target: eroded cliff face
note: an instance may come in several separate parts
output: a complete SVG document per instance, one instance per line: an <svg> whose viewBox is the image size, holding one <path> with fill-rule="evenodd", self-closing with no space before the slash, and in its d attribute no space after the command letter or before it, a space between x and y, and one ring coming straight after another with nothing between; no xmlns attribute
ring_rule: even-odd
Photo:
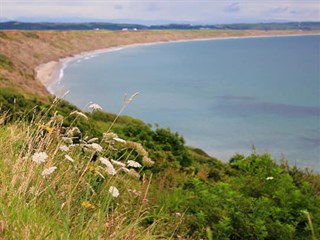
<svg viewBox="0 0 320 240"><path fill-rule="evenodd" d="M40 97L45 97L49 95L48 91L36 78L35 70L36 66L47 62L54 61L86 51L90 51L99 49L131 44L137 43L145 43L191 39L227 37L234 37L268 35L297 34L304 34L299 31L272 31L248 30L201 30L197 31L183 30L156 30L152 31L122 32L124 31L0 31L0 87L10 87L19 90L25 94L36 95ZM315 33L310 31L308 34Z"/></svg>

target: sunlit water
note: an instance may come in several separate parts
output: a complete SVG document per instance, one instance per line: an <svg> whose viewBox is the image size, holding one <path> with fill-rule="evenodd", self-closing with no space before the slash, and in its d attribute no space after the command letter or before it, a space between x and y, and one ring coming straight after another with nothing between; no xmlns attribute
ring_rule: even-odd
<svg viewBox="0 0 320 240"><path fill-rule="evenodd" d="M65 98L82 109L90 100L102 105L105 111L118 112L125 93L131 94L137 91L141 93L126 110L125 114L139 118L148 123L158 123L162 127L168 127L182 134L189 145L201 148L210 154L226 161L235 153L250 154L253 144L258 152L269 152L278 160L282 154L292 163L302 167L310 167L320 172L320 36L300 36L298 37L282 37L220 40L171 43L134 47L101 54L89 59L79 59L69 62L61 84L72 92Z"/></svg>

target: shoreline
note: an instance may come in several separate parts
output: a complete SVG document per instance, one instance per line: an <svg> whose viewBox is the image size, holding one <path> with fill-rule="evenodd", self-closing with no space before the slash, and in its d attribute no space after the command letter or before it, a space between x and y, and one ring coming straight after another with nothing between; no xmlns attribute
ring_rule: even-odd
<svg viewBox="0 0 320 240"><path fill-rule="evenodd" d="M55 85L59 85L63 77L63 73L69 62L78 60L79 61L82 59L87 60L101 54L115 51L119 51L128 48L135 47L152 45L170 43L178 43L187 42L202 41L223 40L242 39L261 38L284 37L312 36L316 36L320 35L320 33L314 33L310 34L299 34L259 35L254 36L250 35L246 36L236 36L201 38L175 40L163 41L159 41L143 43L136 43L125 45L121 45L113 47L98 49L97 50L81 52L72 56L70 56L38 65L35 69L36 80L40 82L48 91L51 94L55 95L53 87Z"/></svg>

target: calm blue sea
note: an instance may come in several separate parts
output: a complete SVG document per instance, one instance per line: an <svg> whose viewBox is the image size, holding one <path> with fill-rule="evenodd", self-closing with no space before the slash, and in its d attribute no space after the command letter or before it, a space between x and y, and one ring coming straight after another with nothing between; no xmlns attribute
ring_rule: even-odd
<svg viewBox="0 0 320 240"><path fill-rule="evenodd" d="M279 160L283 154L290 163L320 171L320 36L281 37L217 40L170 43L133 47L76 60L70 62L65 70L61 88L70 90L67 100L82 108L91 101L99 103L107 111L116 113L120 109L125 93L141 92L123 114L130 115L152 124L157 123L162 127L168 127L180 133L185 137L187 144L204 149L207 153L223 160L227 160L236 153L250 154L253 144L258 152L269 152L274 158Z"/></svg>

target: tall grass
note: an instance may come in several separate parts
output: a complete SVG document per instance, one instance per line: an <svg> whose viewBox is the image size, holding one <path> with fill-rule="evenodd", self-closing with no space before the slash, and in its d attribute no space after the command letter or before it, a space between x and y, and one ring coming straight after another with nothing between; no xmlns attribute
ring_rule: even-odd
<svg viewBox="0 0 320 240"><path fill-rule="evenodd" d="M123 140L111 131L111 126L100 140L94 136L89 138L76 127L74 120L69 127L63 127L63 121L70 117L63 117L57 113L50 118L46 109L43 113L35 114L31 121L19 120L13 123L5 124L7 115L3 113L0 117L0 200L0 238L9 239L154 239L155 224L143 228L140 223L145 219L149 212L148 199L148 193L151 177L143 173L144 165L149 167L154 163L140 144ZM133 99L129 97L123 108ZM77 112L79 118L84 117L83 113Z"/></svg>

